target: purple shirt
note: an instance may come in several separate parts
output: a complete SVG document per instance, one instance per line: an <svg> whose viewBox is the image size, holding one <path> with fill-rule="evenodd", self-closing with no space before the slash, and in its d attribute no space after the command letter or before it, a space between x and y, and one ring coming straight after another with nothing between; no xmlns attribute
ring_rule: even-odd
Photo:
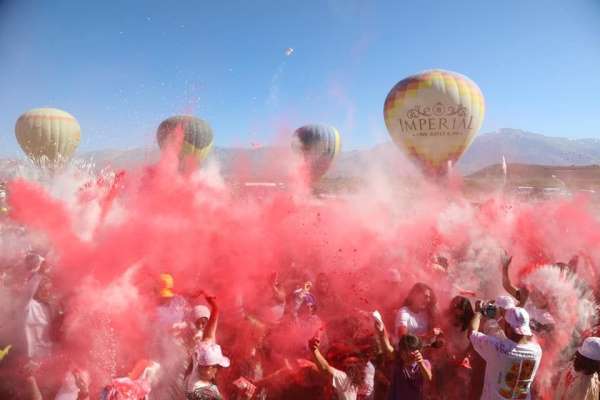
<svg viewBox="0 0 600 400"><path fill-rule="evenodd" d="M422 400L424 396L424 380L418 364L414 363L409 366L404 366L400 360L394 367L392 380L387 400ZM430 364L428 360L424 360L425 365L430 369Z"/></svg>

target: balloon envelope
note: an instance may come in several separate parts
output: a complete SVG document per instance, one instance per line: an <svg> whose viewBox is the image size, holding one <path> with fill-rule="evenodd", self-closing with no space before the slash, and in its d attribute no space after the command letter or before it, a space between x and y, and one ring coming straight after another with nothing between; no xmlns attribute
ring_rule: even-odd
<svg viewBox="0 0 600 400"><path fill-rule="evenodd" d="M299 127L293 134L292 148L302 155L309 170L311 179L316 180L326 173L335 158L339 152L341 147L341 137L339 131L335 128L331 126L316 124Z"/></svg>
<svg viewBox="0 0 600 400"><path fill-rule="evenodd" d="M455 163L471 144L483 121L485 108L483 96L478 86L468 78L457 73L441 70L430 70L409 77L399 82L390 91L385 101L384 110L385 122L389 133L396 144L428 172L442 175L447 169L449 164Z"/></svg>
<svg viewBox="0 0 600 400"><path fill-rule="evenodd" d="M210 152L213 142L213 134L212 129L208 123L199 118L193 116L184 115L180 116L174 116L162 121L157 130L157 140L160 148L164 149L166 145L177 139L177 132L183 133L183 140L179 155L181 160L189 155L200 161L204 160Z"/></svg>
<svg viewBox="0 0 600 400"><path fill-rule="evenodd" d="M53 108L38 108L29 111L21 115L16 123L15 132L18 143L29 158L39 165L57 165L70 159L80 143L80 125L72 115L64 111Z"/></svg>

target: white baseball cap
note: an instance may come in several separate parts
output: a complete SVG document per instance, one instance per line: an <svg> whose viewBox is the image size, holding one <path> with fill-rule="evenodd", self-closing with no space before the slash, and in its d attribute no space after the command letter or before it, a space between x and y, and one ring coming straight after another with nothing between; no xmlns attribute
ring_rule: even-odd
<svg viewBox="0 0 600 400"><path fill-rule="evenodd" d="M584 341L580 348L578 349L578 353L587 358L596 361L600 361L600 338L596 337L587 337Z"/></svg>
<svg viewBox="0 0 600 400"><path fill-rule="evenodd" d="M506 295L501 295L497 297L496 296L495 303L497 306L506 310L513 308L517 306L517 302L516 301L513 297Z"/></svg>
<svg viewBox="0 0 600 400"><path fill-rule="evenodd" d="M517 334L525 336L532 336L532 332L529 325L530 319L528 312L524 308L518 307L512 307L514 308L507 309L504 317L506 321L512 328Z"/></svg>
<svg viewBox="0 0 600 400"><path fill-rule="evenodd" d="M196 305L194 308L194 315L196 320L202 318L210 318L211 313L208 307L204 305Z"/></svg>
<svg viewBox="0 0 600 400"><path fill-rule="evenodd" d="M196 360L200 366L216 366L216 365L227 368L230 364L230 360L222 354L221 348L218 344L210 342L200 342L197 346L194 353Z"/></svg>

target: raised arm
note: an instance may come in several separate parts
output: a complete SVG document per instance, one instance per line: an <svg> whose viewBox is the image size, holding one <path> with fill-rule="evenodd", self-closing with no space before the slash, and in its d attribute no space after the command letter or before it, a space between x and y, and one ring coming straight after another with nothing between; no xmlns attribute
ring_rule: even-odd
<svg viewBox="0 0 600 400"><path fill-rule="evenodd" d="M216 297L212 296L205 295L205 298L211 309L211 314L204 332L203 341L209 341L216 342L216 334L218 323L219 313L219 309L216 303Z"/></svg>
<svg viewBox="0 0 600 400"><path fill-rule="evenodd" d="M279 282L277 273L274 273L272 277L272 287L273 293L276 299L280 302L284 302L286 298L286 294L282 287L281 286L280 282Z"/></svg>
<svg viewBox="0 0 600 400"><path fill-rule="evenodd" d="M502 271L502 281L504 289L512 296L516 298L518 292L518 288L512 284L509 274L509 267L512 261L512 257L505 255L502 259L501 263Z"/></svg>
<svg viewBox="0 0 600 400"><path fill-rule="evenodd" d="M430 363L424 360L423 356L420 351L415 351L412 355L412 356L417 364L424 380L428 382L432 381L432 373Z"/></svg>
<svg viewBox="0 0 600 400"><path fill-rule="evenodd" d="M377 334L378 342L380 346L387 358L392 358L394 355L394 348L391 343L386 329L377 325L376 322L375 329Z"/></svg>
<svg viewBox="0 0 600 400"><path fill-rule="evenodd" d="M481 322L482 314L478 311L480 311L480 304L476 302L476 311L473 317L470 322L469 327L468 334L470 338L472 332L479 332Z"/></svg>
<svg viewBox="0 0 600 400"><path fill-rule="evenodd" d="M519 301L519 306L522 307L525 303L528 296L528 292L526 288L518 288L511 282L509 274L509 268L512 260L512 256L508 256L506 253L502 260L502 280L504 289L512 296Z"/></svg>
<svg viewBox="0 0 600 400"><path fill-rule="evenodd" d="M39 364L33 361L29 361L24 367L25 372L27 376L26 381L26 389L28 396L28 400L43 400L43 397L39 388L36 380L35 375L39 368Z"/></svg>
<svg viewBox="0 0 600 400"><path fill-rule="evenodd" d="M27 378L27 385L30 398L28 399L33 400L43 400L43 398L40 390L37 384L35 377L31 376Z"/></svg>
<svg viewBox="0 0 600 400"><path fill-rule="evenodd" d="M328 362L325 358L321 353L319 349L320 340L317 338L312 338L308 343L310 349L312 353L317 366L320 371L333 375L333 367L330 366Z"/></svg>
<svg viewBox="0 0 600 400"><path fill-rule="evenodd" d="M74 371L73 374L77 388L78 388L78 395L77 400L89 400L89 388L87 383L79 371Z"/></svg>

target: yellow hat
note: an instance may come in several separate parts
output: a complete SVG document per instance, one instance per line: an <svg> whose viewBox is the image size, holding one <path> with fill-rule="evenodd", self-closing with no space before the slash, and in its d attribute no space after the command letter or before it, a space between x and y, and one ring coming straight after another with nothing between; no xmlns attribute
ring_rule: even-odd
<svg viewBox="0 0 600 400"><path fill-rule="evenodd" d="M163 273L161 274L160 275L160 279L162 283L163 286L160 291L160 297L166 298L170 298L174 296L173 288L174 284L174 280L172 275L167 273Z"/></svg>

